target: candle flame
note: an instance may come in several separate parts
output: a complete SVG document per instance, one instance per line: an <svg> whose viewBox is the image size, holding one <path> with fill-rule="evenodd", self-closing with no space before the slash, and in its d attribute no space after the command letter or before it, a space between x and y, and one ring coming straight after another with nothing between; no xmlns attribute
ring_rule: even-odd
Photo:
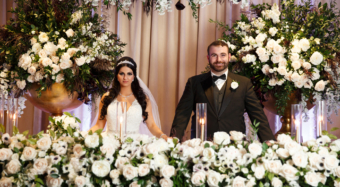
<svg viewBox="0 0 340 187"><path fill-rule="evenodd" d="M200 120L200 124L203 125L204 125L205 121L202 117Z"/></svg>
<svg viewBox="0 0 340 187"><path fill-rule="evenodd" d="M123 117L121 115L120 119L120 123L124 122L123 121Z"/></svg>

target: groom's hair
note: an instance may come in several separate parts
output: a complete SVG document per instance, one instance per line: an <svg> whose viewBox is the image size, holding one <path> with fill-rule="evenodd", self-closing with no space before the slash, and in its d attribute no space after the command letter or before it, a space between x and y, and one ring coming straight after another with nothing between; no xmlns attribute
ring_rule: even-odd
<svg viewBox="0 0 340 187"><path fill-rule="evenodd" d="M208 46L207 51L207 52L209 56L209 51L211 46L218 46L227 47L228 51L229 54L229 48L226 42L218 40L213 42Z"/></svg>

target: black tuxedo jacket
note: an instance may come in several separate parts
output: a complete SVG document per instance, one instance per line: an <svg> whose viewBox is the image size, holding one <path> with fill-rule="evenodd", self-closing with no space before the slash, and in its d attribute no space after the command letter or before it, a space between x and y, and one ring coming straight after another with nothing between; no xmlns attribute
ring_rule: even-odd
<svg viewBox="0 0 340 187"><path fill-rule="evenodd" d="M216 110L213 95L213 84L211 72L195 76L188 79L184 92L176 109L176 112L171 131L171 136L177 136L180 140L183 136L189 122L192 111L196 112L196 103L207 103L207 133L208 139L213 138L213 134L218 131L224 131L229 133L231 131L239 131L245 134L245 124L243 115L246 110L252 122L256 119L256 122L260 122L258 134L261 141L271 140L275 139L269 126L267 118L253 89L253 86L249 78L234 74L229 71L226 83L226 87L225 93L219 113ZM196 116L194 115L192 119L192 137L196 137ZM239 83L238 88L234 89L231 88L231 84L233 80Z"/></svg>

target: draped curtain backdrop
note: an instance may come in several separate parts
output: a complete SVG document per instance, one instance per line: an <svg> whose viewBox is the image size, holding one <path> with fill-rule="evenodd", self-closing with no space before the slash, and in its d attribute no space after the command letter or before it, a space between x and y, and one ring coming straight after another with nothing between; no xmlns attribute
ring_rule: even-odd
<svg viewBox="0 0 340 187"><path fill-rule="evenodd" d="M240 18L241 12L248 9L241 9L239 5L233 5L227 0L222 3L218 3L214 0L212 4L199 9L198 14L199 18L197 22L192 16L192 11L186 0L180 1L187 7L183 10L179 11L174 7L178 0L174 0L172 4L172 12L159 15L154 9L147 15L143 10L142 1L137 1L131 6L129 11L133 16L131 21L121 12L117 12L115 7L106 8L106 6L99 5L98 12L104 19L109 30L117 34L123 42L127 44L124 50L124 56L130 56L136 61L138 68L137 74L149 87L157 102L163 131L169 135L177 104L184 90L187 79L202 72L205 68L208 62L206 57L207 53L207 45L221 37L222 31L217 28L215 24L209 22L210 19L224 22L232 26L233 23ZM40 124L45 122L46 115L26 101L27 110L26 108L23 116L19 121L19 126L20 130L29 130L35 134ZM82 120L82 130L88 129L93 122L98 110L96 106L99 101L97 98L97 103L91 107L83 105L72 112ZM0 25L3 25L12 15L6 12L15 5L12 0L1 0L0 17ZM265 110L268 118L272 126L272 130L275 131L275 122L277 122L277 116ZM279 0L250 0L252 4L269 3L267 4L279 3ZM340 117L333 115L334 124L329 124L329 128L336 125L337 121L340 121ZM332 0L314 0L313 3L324 2L329 2ZM340 8L340 2L337 7ZM301 0L296 0L297 3Z"/></svg>

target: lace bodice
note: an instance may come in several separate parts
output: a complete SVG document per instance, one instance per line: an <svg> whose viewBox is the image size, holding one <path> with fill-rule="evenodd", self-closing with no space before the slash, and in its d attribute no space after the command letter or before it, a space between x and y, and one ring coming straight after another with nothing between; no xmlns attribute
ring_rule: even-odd
<svg viewBox="0 0 340 187"><path fill-rule="evenodd" d="M140 125L143 120L142 111L142 109L140 105L136 99L135 99L131 105L128 109L127 114L127 134L139 134L139 129ZM116 114L117 106L117 99L113 99L115 100L108 106L107 111L107 115L106 117L107 121L106 126L107 124L107 133L112 134L119 134L120 130L118 125L118 130L116 126L117 122L117 112ZM122 112L122 108L120 104L119 106L119 110L118 111L120 115Z"/></svg>

